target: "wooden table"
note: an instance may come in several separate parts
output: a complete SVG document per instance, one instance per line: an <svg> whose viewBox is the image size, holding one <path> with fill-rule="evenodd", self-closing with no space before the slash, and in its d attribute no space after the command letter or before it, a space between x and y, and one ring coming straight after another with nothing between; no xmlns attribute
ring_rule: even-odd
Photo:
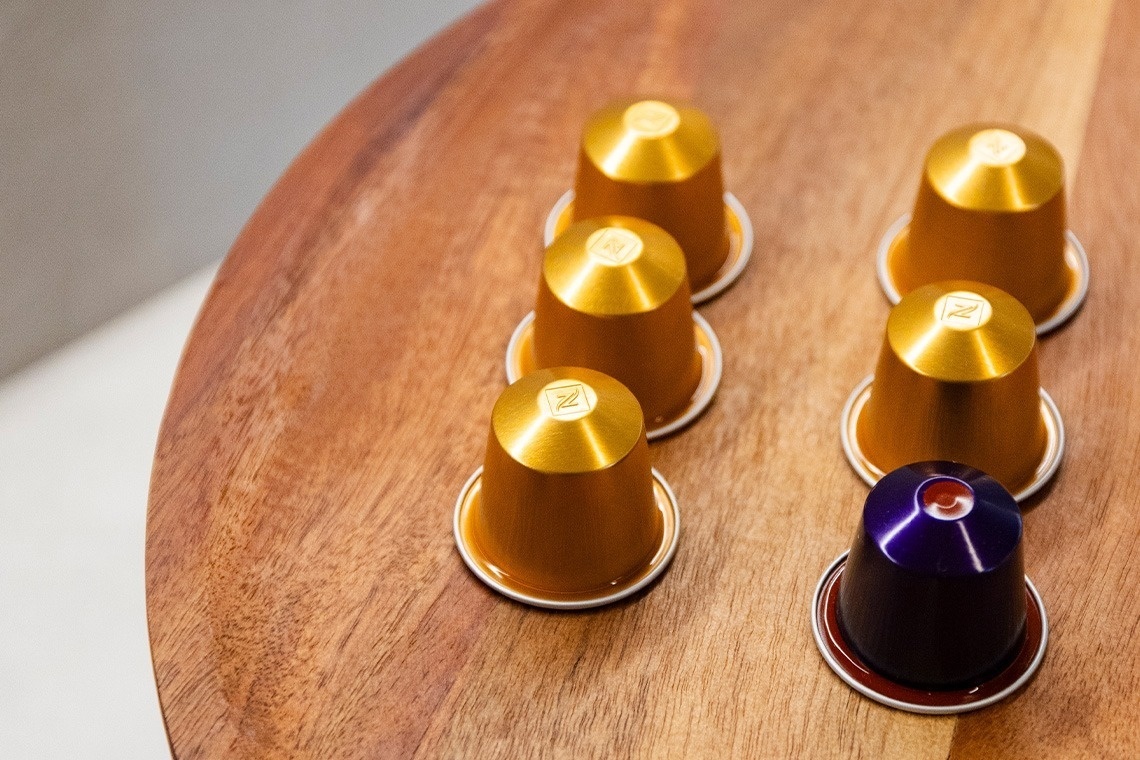
<svg viewBox="0 0 1140 760"><path fill-rule="evenodd" d="M147 593L155 672L171 743L178 758L443 756L976 757L1140 757L1140 383L1136 376L1140 345L1140 3L1128 2L569 2L492 3L451 28L371 86L314 140L266 197L227 257L190 338L167 410L155 461L147 537ZM1040 346L1043 383L1062 408L1069 434L1065 464L1050 491L1025 509L1027 568L1046 601L1054 629L1044 665L1028 688L1002 705L958 718L921 717L884 708L856 695L826 668L810 637L808 604L819 573L850 541L866 491L840 454L837 419L846 394L873 366L888 308L874 277L872 250L883 230L912 203L924 150L940 132L966 121L992 118L1020 123L1053 139L1068 162L1072 225L1089 250L1094 275L1089 300L1075 321ZM691 99L711 113L722 131L727 185L749 209L757 234L756 256L738 286L702 309L726 347L726 371L716 404L691 430L654 446L654 458L680 499L684 527L677 559L661 583L635 601L588 613L554 614L510 603L474 580L455 551L450 526L456 493L481 460L491 405L504 385L502 358L508 335L535 297L543 216L573 178L577 134L587 114L614 95L645 92Z"/></svg>

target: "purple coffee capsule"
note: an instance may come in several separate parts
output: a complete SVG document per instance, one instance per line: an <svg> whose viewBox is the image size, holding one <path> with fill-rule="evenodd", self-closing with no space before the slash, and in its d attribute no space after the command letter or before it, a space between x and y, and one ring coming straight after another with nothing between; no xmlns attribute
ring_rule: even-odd
<svg viewBox="0 0 1140 760"><path fill-rule="evenodd" d="M865 695L887 705L916 712L954 713L983 707L1009 695L1026 683L1043 659L1047 636L1047 621L1040 598L1023 571L1021 514L1012 496L995 480L977 469L951 462L922 462L901 467L886 475L869 493L851 550L836 561L821 578L813 608L813 631L825 660L842 679Z"/></svg>

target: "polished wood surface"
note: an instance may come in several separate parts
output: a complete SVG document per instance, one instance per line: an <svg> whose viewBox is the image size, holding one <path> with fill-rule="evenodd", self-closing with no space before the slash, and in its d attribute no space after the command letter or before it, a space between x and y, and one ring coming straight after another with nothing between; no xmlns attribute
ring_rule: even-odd
<svg viewBox="0 0 1140 760"><path fill-rule="evenodd" d="M494 3L471 14L370 87L316 138L267 196L226 259L187 346L165 417L155 461L147 537L147 594L155 673L172 746L178 758L596 756L959 758L1140 757L1140 589L1134 568L1140 552L1140 328L1140 89L1140 2L566 2ZM874 276L873 248L882 232L912 201L925 148L944 130L976 118L1014 121L1052 138L1068 162L1072 226L1089 250L1094 280L1084 311L1040 346L1043 381L1068 423L1067 458L1052 488L1026 507L1026 563L1052 617L1050 648L1038 676L1015 699L963 717L915 717L856 696L827 669L811 639L808 608L819 573L850 541L866 491L840 453L837 419L846 394L873 366L888 309ZM465 569L452 542L454 497L482 457L491 405L502 388L506 339L535 298L544 214L573 180L577 133L589 112L613 96L644 92L692 99L721 127L727 185L751 213L757 240L754 260L737 286L702 309L724 343L727 371L710 413L685 432L653 446L654 462L678 493L683 531L675 563L656 586L631 602L587 613L559 614L522 607L490 592Z"/></svg>

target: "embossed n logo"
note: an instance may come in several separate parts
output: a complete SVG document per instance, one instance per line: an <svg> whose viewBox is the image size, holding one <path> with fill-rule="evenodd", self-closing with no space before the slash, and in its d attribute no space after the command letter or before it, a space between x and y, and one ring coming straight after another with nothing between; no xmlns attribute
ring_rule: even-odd
<svg viewBox="0 0 1140 760"><path fill-rule="evenodd" d="M563 394L558 396L557 410L562 410L576 403L581 394L580 388L576 387L568 393Z"/></svg>
<svg viewBox="0 0 1140 760"><path fill-rule="evenodd" d="M947 318L970 319L974 311L979 308L979 304L971 304L967 305L959 304L952 308L947 315Z"/></svg>
<svg viewBox="0 0 1140 760"><path fill-rule="evenodd" d="M959 294L948 294L942 304L938 318L946 326L961 330L969 330L982 326L988 319L988 303L979 296L973 298Z"/></svg>
<svg viewBox="0 0 1140 760"><path fill-rule="evenodd" d="M592 405L590 397L585 390L583 384L576 382L569 382L563 385L544 388L545 401L549 414L557 418L577 419L592 410Z"/></svg>

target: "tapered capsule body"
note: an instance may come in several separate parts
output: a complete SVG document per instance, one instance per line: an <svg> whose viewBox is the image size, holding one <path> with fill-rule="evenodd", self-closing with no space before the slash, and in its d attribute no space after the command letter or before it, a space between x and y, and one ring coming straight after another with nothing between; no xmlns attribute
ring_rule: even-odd
<svg viewBox="0 0 1140 760"><path fill-rule="evenodd" d="M549 607L584 607L607 603L644 585L666 566L676 546L678 515L674 497L662 479L652 470L641 409L632 393L615 379L587 368L561 367L535 371L508 387L500 396L492 412L483 468L465 487L456 506L455 536L466 563L479 577L500 592L524 602Z"/></svg>
<svg viewBox="0 0 1140 760"><path fill-rule="evenodd" d="M533 315L523 321L508 346L507 373L511 381L535 369L556 366L581 366L601 371L619 380L634 393L644 412L650 439L672 432L692 421L709 405L719 381L721 364L719 344L710 326L693 311L683 252L673 238L660 227L641 219L621 216L604 216L572 224L546 249Z"/></svg>
<svg viewBox="0 0 1140 760"><path fill-rule="evenodd" d="M949 460L983 469L1021 499L1040 486L1056 471L1063 445L1063 426L1055 405L1040 387L1034 326L1030 315L1017 300L997 288L971 281L945 281L912 290L891 312L874 375L853 394L845 411L842 433L849 458L862 477L872 484L885 473L914 461Z"/></svg>
<svg viewBox="0 0 1140 760"><path fill-rule="evenodd" d="M575 187L557 203L546 223L546 241L548 245L573 223L602 216L619 215L645 219L665 229L679 244L685 256L695 304L714 297L739 277L752 252L752 229L746 213L734 196L724 191L720 140L712 121L699 109L680 102L657 99L626 99L613 102L591 114L582 131Z"/></svg>
<svg viewBox="0 0 1140 760"><path fill-rule="evenodd" d="M913 686L944 689L978 684L1007 664L1017 650L1026 626L1026 594L1021 546L1022 522L1015 500L996 481L977 470L945 461L904 466L886 476L868 495L839 589L839 620L847 640L871 666L893 680Z"/></svg>
<svg viewBox="0 0 1140 760"><path fill-rule="evenodd" d="M1076 311L1088 287L1088 261L1076 237L1067 231L1064 166L1059 152L1046 139L1017 126L977 123L952 130L938 139L927 154L909 225L899 226L880 245L880 278L892 301L934 281L961 279L983 282L1011 294L1026 307L1041 333L1056 327Z"/></svg>

